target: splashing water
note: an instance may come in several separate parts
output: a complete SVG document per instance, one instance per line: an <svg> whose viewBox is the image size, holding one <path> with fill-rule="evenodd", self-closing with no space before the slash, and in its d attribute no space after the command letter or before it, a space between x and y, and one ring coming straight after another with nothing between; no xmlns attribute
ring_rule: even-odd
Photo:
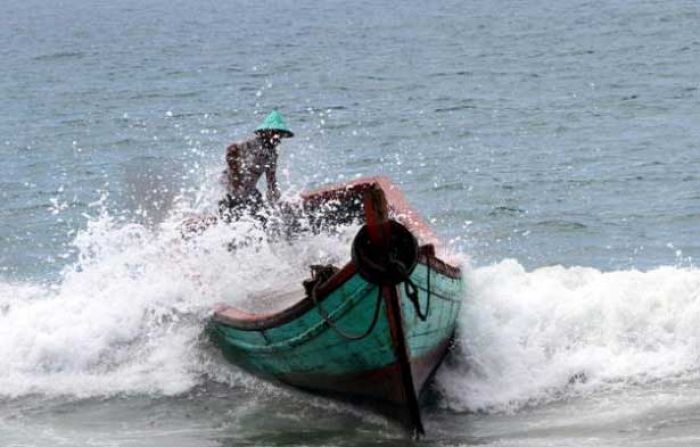
<svg viewBox="0 0 700 447"><path fill-rule="evenodd" d="M490 266L468 270L465 280L469 291L464 304L459 337L462 354L457 363L442 369L438 376L438 383L445 397L445 406L458 411L512 412L524 406L584 395L598 391L667 379L686 380L696 378L700 364L700 270L693 268L661 267L648 271L635 270L604 272L592 268L552 266L528 272L515 260L505 260Z"/></svg>
<svg viewBox="0 0 700 447"><path fill-rule="evenodd" d="M77 262L63 271L58 282L49 285L0 283L0 397L16 397L30 394L69 395L80 397L113 395L119 393L152 393L170 395L184 392L197 385L208 372L200 334L215 302L237 303L256 290L298 285L307 273L308 264L315 262L337 263L349 257L346 243L339 244L336 236L301 237L294 242L266 240L262 229L254 223L244 220L234 225L217 225L192 240L183 240L180 231L181 214L177 213L157 227L122 222L104 212L78 234L73 243L80 256ZM257 243L240 246L233 253L227 249L228 241L250 239Z"/></svg>

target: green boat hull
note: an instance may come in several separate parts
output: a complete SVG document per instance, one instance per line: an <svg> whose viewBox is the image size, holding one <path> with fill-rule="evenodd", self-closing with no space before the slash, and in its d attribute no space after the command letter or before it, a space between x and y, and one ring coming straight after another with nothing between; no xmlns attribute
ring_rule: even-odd
<svg viewBox="0 0 700 447"><path fill-rule="evenodd" d="M379 286L369 283L355 272L319 301L331 321L324 319L317 306L311 306L295 318L272 327L258 328L228 318L223 314L217 314L210 324L210 336L230 361L256 374L312 391L355 398L365 398L378 403L385 403L389 413L396 413L408 400L401 377L402 372L393 337L388 308L383 298L379 296ZM421 311L427 311L427 319L421 320L413 303L406 296L404 286L395 287L399 300L403 331L415 397L420 394L429 378L445 356L454 333L463 295L463 281L460 275L448 275L432 266L429 270L427 259L423 259L410 276L418 288L418 303ZM358 340L349 340L344 336L364 333L372 322L378 299L381 299L377 322L369 334ZM430 294L428 294L428 275L430 275Z"/></svg>

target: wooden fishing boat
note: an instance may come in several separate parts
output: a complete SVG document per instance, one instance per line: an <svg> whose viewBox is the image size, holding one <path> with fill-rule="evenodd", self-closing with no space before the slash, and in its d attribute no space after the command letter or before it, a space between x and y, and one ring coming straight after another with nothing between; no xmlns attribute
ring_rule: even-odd
<svg viewBox="0 0 700 447"><path fill-rule="evenodd" d="M419 405L419 397L426 384L447 353L453 337L463 294L463 280L458 266L437 256L443 250L434 234L417 213L410 208L398 188L384 177L372 177L303 195L304 210L313 217L319 232L328 226L355 221L364 224L353 240L351 259L339 269L319 269L295 302L281 311L264 314L254 314L223 304L217 306L209 327L211 337L229 360L257 374L309 391L369 404L397 420L416 437L424 432Z"/></svg>

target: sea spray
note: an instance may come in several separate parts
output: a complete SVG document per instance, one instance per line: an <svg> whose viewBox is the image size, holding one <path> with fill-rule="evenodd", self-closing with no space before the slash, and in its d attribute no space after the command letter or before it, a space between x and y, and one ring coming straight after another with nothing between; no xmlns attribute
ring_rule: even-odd
<svg viewBox="0 0 700 447"><path fill-rule="evenodd" d="M183 239L181 223L184 215L176 212L157 226L127 222L103 211L75 236L72 249L78 252L77 261L63 270L58 281L52 283L0 284L0 397L13 397L36 394L84 397L139 393L173 395L192 389L210 374L221 377L217 360L209 358L203 329L214 303L224 302L249 306L248 310L255 310L255 302L248 299L250 294L258 290L300 286L310 263L341 263L349 259L349 238L352 233L332 235L301 235L293 240L268 238L267 233L252 218L230 225L217 225L194 237ZM232 240L236 249L230 250Z"/></svg>
<svg viewBox="0 0 700 447"><path fill-rule="evenodd" d="M437 382L447 407L459 411L516 411L524 406L587 394L602 390L672 378L683 380L695 375L700 366L700 270L695 268L661 267L647 271L632 270L605 272L593 268L553 266L527 271L516 260L505 260L489 266L467 269L465 277L467 289L458 335L457 359L439 372Z"/></svg>

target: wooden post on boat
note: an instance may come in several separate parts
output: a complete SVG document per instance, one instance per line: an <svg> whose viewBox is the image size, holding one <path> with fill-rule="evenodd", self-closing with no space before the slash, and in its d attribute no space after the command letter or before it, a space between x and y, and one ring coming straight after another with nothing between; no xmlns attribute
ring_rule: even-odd
<svg viewBox="0 0 700 447"><path fill-rule="evenodd" d="M391 237L389 220L388 215L388 204L384 193L380 187L376 184L372 184L364 195L363 202L365 213L365 220L368 230L369 237L373 245L386 249Z"/></svg>
<svg viewBox="0 0 700 447"><path fill-rule="evenodd" d="M400 417L409 428L414 438L424 434L423 426L415 388L403 324L403 320L398 285L379 285L382 289L382 295L385 303L388 323L390 329L394 352L401 382L401 394L405 403L405 411ZM364 196L363 202L368 235L373 245L387 251L391 242L391 226L389 221L387 200L384 192L378 184L372 184Z"/></svg>

